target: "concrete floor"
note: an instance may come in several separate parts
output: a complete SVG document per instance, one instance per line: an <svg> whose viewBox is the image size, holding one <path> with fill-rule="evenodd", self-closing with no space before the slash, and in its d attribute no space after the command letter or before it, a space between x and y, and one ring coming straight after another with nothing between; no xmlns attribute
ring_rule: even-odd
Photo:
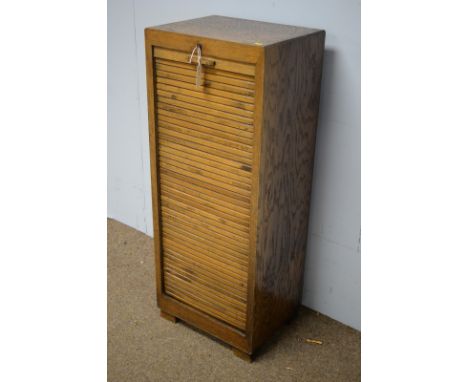
<svg viewBox="0 0 468 382"><path fill-rule="evenodd" d="M229 347L181 323L174 324L161 318L156 303L153 252L153 239L116 221L108 220L108 381L116 382L165 381L347 381L360 381L360 333L327 317L305 308L301 308L298 317L276 335L260 352L254 362L250 364L234 356ZM322 345L306 343L306 338L322 340Z"/></svg>

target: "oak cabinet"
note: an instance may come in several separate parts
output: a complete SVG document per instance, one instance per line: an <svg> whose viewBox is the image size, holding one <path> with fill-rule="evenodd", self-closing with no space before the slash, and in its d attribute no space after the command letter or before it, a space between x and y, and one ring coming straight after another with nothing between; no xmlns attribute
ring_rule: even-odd
<svg viewBox="0 0 468 382"><path fill-rule="evenodd" d="M325 31L217 16L200 18L145 29L151 167L154 225L157 296L162 316L174 320L180 319L230 344L237 354L249 358L270 335L293 316L300 302L307 235L316 128L317 124Z"/></svg>

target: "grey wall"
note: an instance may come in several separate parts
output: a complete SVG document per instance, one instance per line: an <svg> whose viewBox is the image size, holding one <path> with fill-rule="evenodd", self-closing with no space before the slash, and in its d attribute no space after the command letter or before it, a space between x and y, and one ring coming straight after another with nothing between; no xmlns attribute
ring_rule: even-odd
<svg viewBox="0 0 468 382"><path fill-rule="evenodd" d="M267 1L263 0L209 1L112 0L108 2L108 216L118 220L152 236L152 225L144 49L144 27L214 14L325 29L327 33L320 116L314 172L308 251L304 287L303 304L360 330L360 1L344 0L297 0Z"/></svg>

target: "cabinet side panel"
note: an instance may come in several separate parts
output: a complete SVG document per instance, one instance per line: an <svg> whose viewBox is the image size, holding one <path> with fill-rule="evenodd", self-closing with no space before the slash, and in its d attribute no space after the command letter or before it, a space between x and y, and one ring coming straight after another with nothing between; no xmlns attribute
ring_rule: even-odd
<svg viewBox="0 0 468 382"><path fill-rule="evenodd" d="M325 31L317 33L265 48L264 98L262 133L258 222L258 232L256 265L255 312L253 336L253 348L258 347L261 343L294 314L301 298L304 261L307 239L311 188L316 130L317 126Z"/></svg>

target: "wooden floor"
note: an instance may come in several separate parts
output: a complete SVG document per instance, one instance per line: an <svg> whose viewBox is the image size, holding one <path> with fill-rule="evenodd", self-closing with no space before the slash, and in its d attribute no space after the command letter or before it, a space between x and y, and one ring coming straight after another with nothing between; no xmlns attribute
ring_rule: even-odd
<svg viewBox="0 0 468 382"><path fill-rule="evenodd" d="M297 318L266 345L261 351L254 362L250 364L234 356L230 348L180 322L175 324L161 318L156 305L153 252L153 242L151 238L116 221L108 220L108 382L191 381L342 381L360 381L360 333L327 317L305 308L301 309ZM307 338L322 341L322 345L306 342Z"/></svg>

